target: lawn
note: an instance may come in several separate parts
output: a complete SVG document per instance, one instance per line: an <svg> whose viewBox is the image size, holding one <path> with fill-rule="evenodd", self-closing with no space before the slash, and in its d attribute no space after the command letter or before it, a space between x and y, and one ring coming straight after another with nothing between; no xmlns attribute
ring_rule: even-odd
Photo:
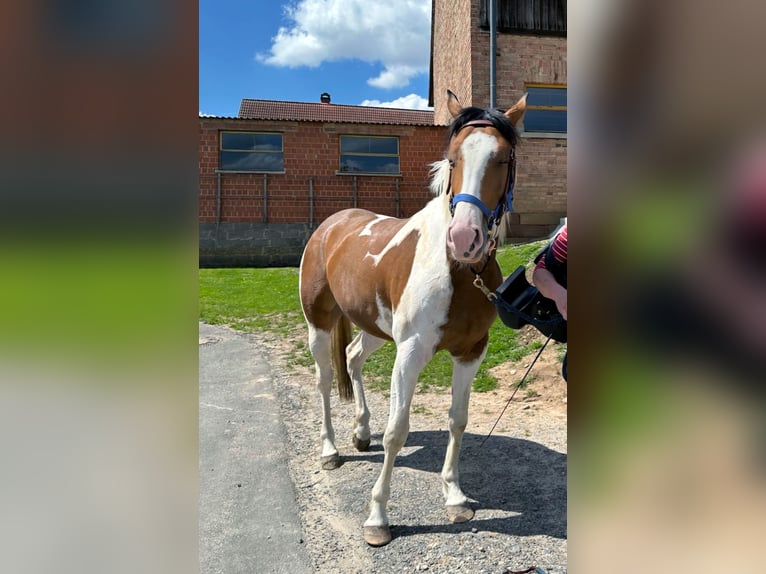
<svg viewBox="0 0 766 574"><path fill-rule="evenodd" d="M224 324L246 332L264 332L295 341L295 352L292 358L297 364L309 365L313 363L306 347L306 332L298 294L298 268L270 268L264 269L236 268L232 269L199 269L200 320L212 324ZM487 355L474 382L474 390L481 392L494 389L498 383L488 370L509 360L517 360L539 347L540 343L524 344L517 340L516 332L506 327L498 319L491 328ZM364 373L367 384L373 388L387 390L395 352L394 344L388 343L365 362ZM451 380L452 362L448 353L442 351L436 355L419 376L419 390L449 389ZM497 258L505 277L519 265L529 265L544 243L536 242L528 244L500 247Z"/></svg>

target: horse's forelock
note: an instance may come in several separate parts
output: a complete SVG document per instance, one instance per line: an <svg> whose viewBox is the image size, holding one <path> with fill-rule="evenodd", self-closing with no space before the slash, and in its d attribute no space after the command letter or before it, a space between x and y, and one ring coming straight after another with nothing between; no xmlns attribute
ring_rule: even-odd
<svg viewBox="0 0 766 574"><path fill-rule="evenodd" d="M450 139L456 135L468 122L476 120L489 120L505 139L513 146L517 145L518 137L518 133L516 129L509 119L505 116L501 110L495 109L485 109L474 107L468 107L463 109L450 125L449 135Z"/></svg>
<svg viewBox="0 0 766 574"><path fill-rule="evenodd" d="M446 192L448 187L450 174L449 161L446 157L443 159L432 163L430 172L431 174L430 188L433 195L438 196Z"/></svg>

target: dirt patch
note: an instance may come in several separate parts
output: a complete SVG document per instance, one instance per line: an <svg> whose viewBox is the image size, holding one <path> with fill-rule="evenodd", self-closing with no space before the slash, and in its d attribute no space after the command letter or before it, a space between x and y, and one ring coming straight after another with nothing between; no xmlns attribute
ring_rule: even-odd
<svg viewBox="0 0 766 574"><path fill-rule="evenodd" d="M350 444L354 410L353 404L341 403L334 391L331 401L333 423L343 464L337 471L322 471L319 466L320 399L314 385L313 369L289 363L297 340L256 338L269 354L283 418L288 432L289 464L309 550L317 572L503 572L538 565L550 574L566 572L566 386L560 374L563 345L549 343L527 378L528 383L517 391L489 440L482 444L535 354L494 368L491 373L500 380L496 391L470 394L469 419L461 456L461 485L472 501L477 515L467 524L450 524L445 516L440 477L447 440L449 392L417 392L413 401L409 438L397 460L392 479L389 513L394 541L378 550L365 545L361 533L371 491L383 461L382 437L388 414L388 399L382 392L366 392L371 418L372 444L369 452L356 452ZM530 327L518 333L524 343L545 339Z"/></svg>
<svg viewBox="0 0 766 574"><path fill-rule="evenodd" d="M561 367L565 346L554 342L549 342L529 372L522 387L516 391L516 387L521 381L538 351L536 351L516 362L508 362L488 370L498 381L497 389L486 392L472 392L470 401L468 430L472 432L488 432L500 415L507 402L508 406L499 422L496 431L502 431L508 428L507 418L520 411L533 410L539 418L550 419L551 424L566 424L567 404L567 386L561 375ZM449 391L417 393L413 402L414 416L424 409L441 417L449 407L450 401ZM542 345L546 338L530 327L525 327L518 335L520 342L525 345L537 340Z"/></svg>

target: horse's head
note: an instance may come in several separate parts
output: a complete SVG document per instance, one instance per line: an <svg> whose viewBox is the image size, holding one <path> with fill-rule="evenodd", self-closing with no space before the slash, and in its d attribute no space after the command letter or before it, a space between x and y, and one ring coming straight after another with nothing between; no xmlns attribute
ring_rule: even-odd
<svg viewBox="0 0 766 574"><path fill-rule="evenodd" d="M503 214L511 209L512 192L515 178L515 148L518 137L515 127L525 111L526 95L504 113L497 110L485 110L472 107L462 108L456 96L448 90L448 108L454 119L451 125L450 140L447 156L450 167L449 184L451 219L447 235L447 246L456 261L469 264L479 262L491 248L489 237L491 229L498 224Z"/></svg>

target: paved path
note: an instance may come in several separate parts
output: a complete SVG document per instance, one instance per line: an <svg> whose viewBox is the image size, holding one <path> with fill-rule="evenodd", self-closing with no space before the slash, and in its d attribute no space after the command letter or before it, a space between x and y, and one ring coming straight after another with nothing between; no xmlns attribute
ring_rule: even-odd
<svg viewBox="0 0 766 574"><path fill-rule="evenodd" d="M279 415L279 405L272 385L270 365L251 338L228 329L200 324L199 371L199 406L200 570L201 574L278 573L302 574L313 571L303 538L293 485L288 473L285 445L285 430Z"/></svg>

